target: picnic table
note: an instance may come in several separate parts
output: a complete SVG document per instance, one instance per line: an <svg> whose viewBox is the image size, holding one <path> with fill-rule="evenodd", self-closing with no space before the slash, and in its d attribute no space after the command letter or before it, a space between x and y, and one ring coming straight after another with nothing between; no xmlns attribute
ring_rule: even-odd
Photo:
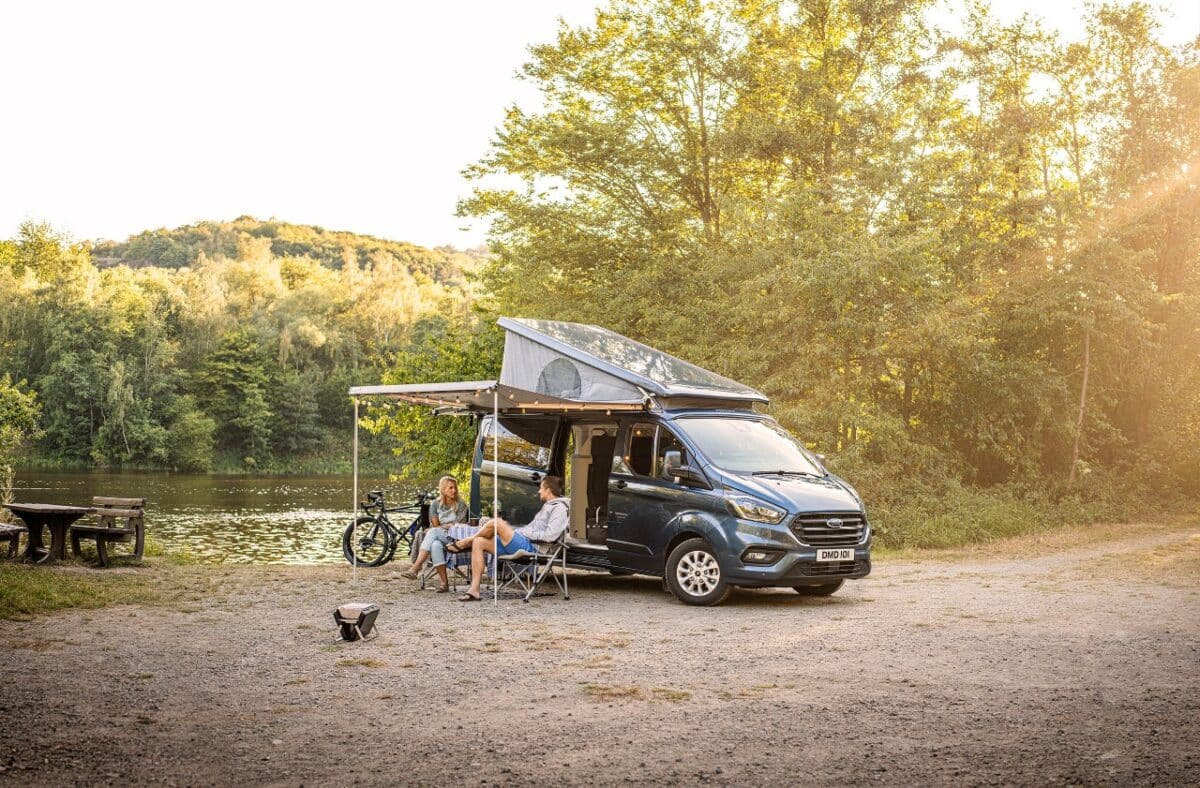
<svg viewBox="0 0 1200 788"><path fill-rule="evenodd" d="M66 559L66 540L69 527L83 516L93 512L94 508L86 507L31 503L11 503L4 506L24 522L29 530L24 558L29 561L49 563ZM51 547L43 557L38 554L44 550L42 539L42 527L47 527L51 534Z"/></svg>

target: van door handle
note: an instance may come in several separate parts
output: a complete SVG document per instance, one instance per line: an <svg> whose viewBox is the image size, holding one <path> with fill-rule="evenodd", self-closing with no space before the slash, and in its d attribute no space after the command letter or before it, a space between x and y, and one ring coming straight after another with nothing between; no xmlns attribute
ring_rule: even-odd
<svg viewBox="0 0 1200 788"><path fill-rule="evenodd" d="M541 477L537 472L532 472L534 473L531 473L529 478L534 481L538 481L542 478Z"/></svg>
<svg viewBox="0 0 1200 788"><path fill-rule="evenodd" d="M627 487L627 483L623 480L617 480L615 483L615 487L622 490Z"/></svg>

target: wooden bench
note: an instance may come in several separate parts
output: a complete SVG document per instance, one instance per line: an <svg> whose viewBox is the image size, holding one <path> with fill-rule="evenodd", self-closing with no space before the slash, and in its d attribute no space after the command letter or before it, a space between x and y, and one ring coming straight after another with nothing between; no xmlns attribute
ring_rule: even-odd
<svg viewBox="0 0 1200 788"><path fill-rule="evenodd" d="M139 561L143 558L145 542L144 510L145 498L123 498L98 496L92 499L92 504L96 511L97 522L72 525L70 530L72 550L76 557L81 555L80 538L95 539L100 567L109 565L109 557L107 545L111 543L133 543L133 557Z"/></svg>
<svg viewBox="0 0 1200 788"><path fill-rule="evenodd" d="M24 525L18 524L0 523L0 542L9 541L8 557L12 558L16 556L18 550L20 534L26 533L27 529Z"/></svg>

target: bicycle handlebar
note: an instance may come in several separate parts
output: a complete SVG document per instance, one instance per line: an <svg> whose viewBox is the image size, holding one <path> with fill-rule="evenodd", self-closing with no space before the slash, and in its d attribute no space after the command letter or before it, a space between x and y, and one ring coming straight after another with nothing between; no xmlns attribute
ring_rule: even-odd
<svg viewBox="0 0 1200 788"><path fill-rule="evenodd" d="M379 509L385 513L391 513L413 511L417 511L428 502L435 500L438 494L432 492L419 492L415 502L392 508L387 508L383 491L372 491L367 494L367 501L360 501L360 507L364 509Z"/></svg>

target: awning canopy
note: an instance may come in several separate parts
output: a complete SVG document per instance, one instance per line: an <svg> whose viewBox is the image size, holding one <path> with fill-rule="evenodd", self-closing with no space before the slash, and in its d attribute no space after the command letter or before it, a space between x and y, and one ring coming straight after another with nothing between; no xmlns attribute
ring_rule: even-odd
<svg viewBox="0 0 1200 788"><path fill-rule="evenodd" d="M493 380L444 383L364 386L352 387L349 392L354 398L381 397L434 408L447 413L491 413L495 407L501 413L509 414L520 413L526 414L580 412L632 412L646 410L649 401L576 401L506 385Z"/></svg>

